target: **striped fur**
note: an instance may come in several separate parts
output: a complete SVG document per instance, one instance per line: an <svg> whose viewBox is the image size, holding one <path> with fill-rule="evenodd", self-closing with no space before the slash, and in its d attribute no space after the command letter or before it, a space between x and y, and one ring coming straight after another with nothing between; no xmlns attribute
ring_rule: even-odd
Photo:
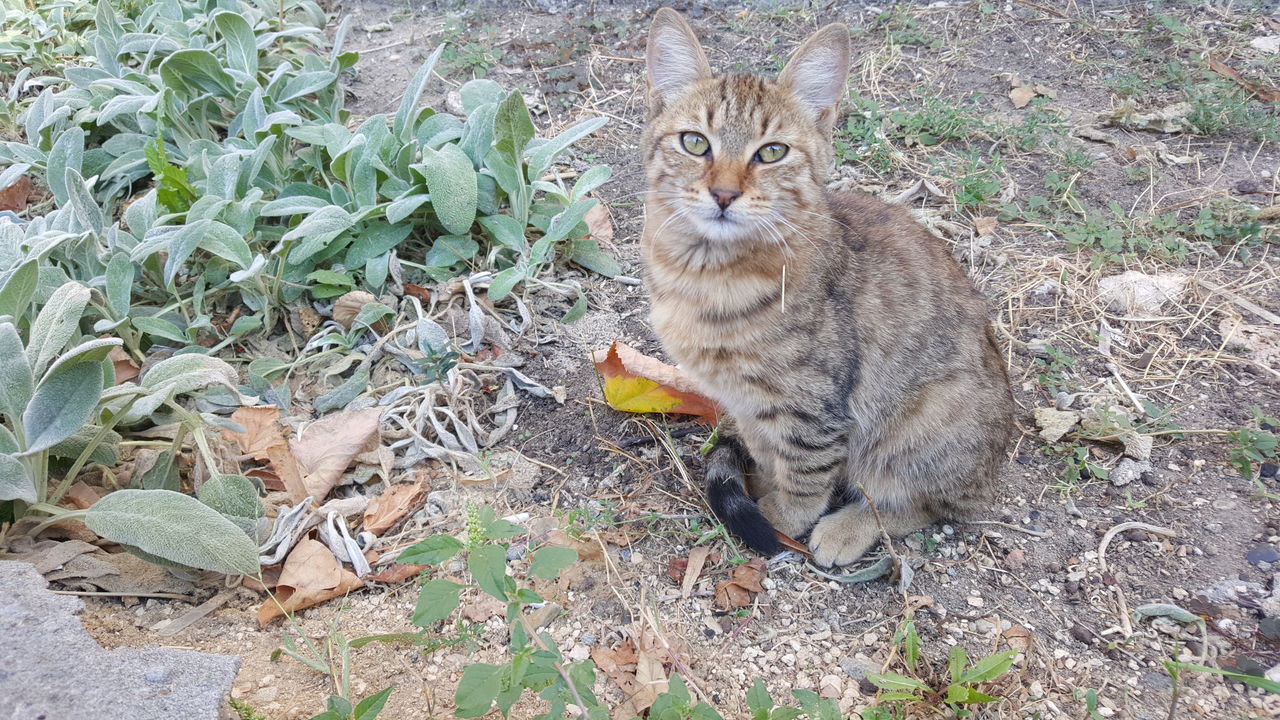
<svg viewBox="0 0 1280 720"><path fill-rule="evenodd" d="M649 73L662 81L650 87L650 118L642 139L648 186L642 246L654 328L673 357L733 418L740 444L712 458L708 481L711 504L729 528L762 552L777 549L760 527L760 516L789 536L808 537L817 561L826 566L854 561L879 538L864 495L874 500L891 535L910 532L936 519L969 517L984 505L1012 434L1012 403L1000 353L988 326L985 303L944 245L913 221L904 210L863 194L829 193L823 185L832 159L831 134L848 75L849 33L843 25L826 26L799 48L777 80L741 74L713 75L692 32L676 12L664 8L655 15L647 55ZM683 149L681 135L693 132L708 139L711 151L701 157ZM780 161L765 164L754 154L766 143L784 143L790 149ZM742 192L727 208L718 205L711 188ZM759 495L758 507L744 500L747 479Z"/></svg>

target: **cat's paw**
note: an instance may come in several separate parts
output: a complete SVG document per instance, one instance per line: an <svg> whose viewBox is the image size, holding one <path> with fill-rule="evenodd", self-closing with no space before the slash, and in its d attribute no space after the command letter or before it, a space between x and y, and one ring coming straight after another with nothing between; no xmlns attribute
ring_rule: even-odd
<svg viewBox="0 0 1280 720"><path fill-rule="evenodd" d="M768 493L759 499L758 504L761 511L774 529L792 538L799 537L811 527L817 518L818 513L795 502L794 499L778 491Z"/></svg>
<svg viewBox="0 0 1280 720"><path fill-rule="evenodd" d="M864 516L852 516L846 513L835 512L820 519L811 534L808 543L816 564L825 567L850 564L858 559L874 545L879 536L874 524L855 521L871 519Z"/></svg>

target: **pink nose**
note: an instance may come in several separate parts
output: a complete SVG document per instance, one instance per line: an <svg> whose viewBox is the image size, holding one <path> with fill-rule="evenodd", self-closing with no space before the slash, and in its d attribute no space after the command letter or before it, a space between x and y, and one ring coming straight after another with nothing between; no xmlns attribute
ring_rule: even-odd
<svg viewBox="0 0 1280 720"><path fill-rule="evenodd" d="M733 201L742 195L741 191L736 189L720 188L710 188L709 191L721 209L727 209Z"/></svg>

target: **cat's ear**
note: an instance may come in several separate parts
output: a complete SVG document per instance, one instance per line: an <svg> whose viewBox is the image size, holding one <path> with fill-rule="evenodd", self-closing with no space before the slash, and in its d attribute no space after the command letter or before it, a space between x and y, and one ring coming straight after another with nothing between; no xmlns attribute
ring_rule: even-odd
<svg viewBox="0 0 1280 720"><path fill-rule="evenodd" d="M800 102L814 113L821 127L829 129L834 125L840 100L845 96L849 71L851 52L850 34L846 25L836 23L825 26L809 37L792 55L778 78L780 82L791 87Z"/></svg>
<svg viewBox="0 0 1280 720"><path fill-rule="evenodd" d="M663 8L657 11L649 32L646 53L646 62L648 73L650 108L655 113L681 93L697 80L712 75L709 63L692 30L680 14L670 8Z"/></svg>

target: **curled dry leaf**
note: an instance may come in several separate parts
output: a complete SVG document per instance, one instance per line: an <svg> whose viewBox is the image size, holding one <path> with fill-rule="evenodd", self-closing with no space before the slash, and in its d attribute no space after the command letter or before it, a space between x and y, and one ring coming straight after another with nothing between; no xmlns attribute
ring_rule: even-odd
<svg viewBox="0 0 1280 720"><path fill-rule="evenodd" d="M390 486L380 495L371 499L364 512L364 529L376 535L380 535L392 527L407 514L417 509L422 503L428 489L423 479L413 483L401 483Z"/></svg>
<svg viewBox="0 0 1280 720"><path fill-rule="evenodd" d="M298 503L307 497L308 493L296 461L289 447L284 428L279 419L280 409L272 404L252 407L241 407L232 414L231 419L246 428L246 433L234 433L228 430L223 431L224 438L237 443L243 453L252 455L255 460L270 462L279 486L289 493L291 502ZM273 486L260 471L250 471L250 475L262 478L269 489Z"/></svg>
<svg viewBox="0 0 1280 720"><path fill-rule="evenodd" d="M605 399L612 408L625 412L644 413L654 412L688 414L704 424L714 424L719 410L711 400L699 394L691 379L679 369L647 356L624 344L615 342L606 350L599 350L593 353L593 361L603 380Z"/></svg>
<svg viewBox="0 0 1280 720"><path fill-rule="evenodd" d="M355 457L371 449L378 440L378 424L382 411L377 408L366 408L341 413L324 418L306 427L297 439L290 441L289 445L307 493L318 503L337 485Z"/></svg>
<svg viewBox="0 0 1280 720"><path fill-rule="evenodd" d="M762 582L768 572L762 558L755 558L733 569L730 579L717 584L715 594L715 608L727 612L750 605L753 594L763 592Z"/></svg>
<svg viewBox="0 0 1280 720"><path fill-rule="evenodd" d="M276 618L320 603L333 598L342 596L363 585L364 581L348 570L340 566L337 560L324 544L308 538L300 541L289 554L275 589L275 598L269 598L259 607L257 615L260 626L265 626Z"/></svg>
<svg viewBox="0 0 1280 720"><path fill-rule="evenodd" d="M0 190L0 211L21 212L26 209L32 189L32 183L29 177L22 175L14 182Z"/></svg>
<svg viewBox="0 0 1280 720"><path fill-rule="evenodd" d="M366 304L377 302L377 298L370 293L363 291L351 291L338 298L333 305L332 318L346 329L350 330L355 319Z"/></svg>
<svg viewBox="0 0 1280 720"><path fill-rule="evenodd" d="M1099 119L1105 123L1134 130L1167 133L1180 132L1187 127L1187 119L1193 109L1190 103L1180 102L1146 113L1138 113L1136 104L1130 100L1122 103L1115 108L1099 115Z"/></svg>
<svg viewBox="0 0 1280 720"><path fill-rule="evenodd" d="M135 379L139 376L140 368L122 347L115 347L110 350L108 357L113 363L115 385L118 385Z"/></svg>
<svg viewBox="0 0 1280 720"><path fill-rule="evenodd" d="M424 303L429 303L431 298L431 291L423 286L410 283L404 284L404 294L418 299Z"/></svg>
<svg viewBox="0 0 1280 720"><path fill-rule="evenodd" d="M1269 102L1280 102L1280 91L1268 86L1245 78L1235 69L1213 58L1207 58L1209 68L1214 72L1230 79L1240 86L1260 99ZM1274 48L1271 52L1275 52Z"/></svg>
<svg viewBox="0 0 1280 720"><path fill-rule="evenodd" d="M1011 90L1009 96L1014 106L1019 109L1026 107L1035 96L1042 96L1056 99L1056 91L1044 85L1026 82L1021 76L1014 74L1010 79Z"/></svg>
<svg viewBox="0 0 1280 720"><path fill-rule="evenodd" d="M588 210L584 217L590 236L600 244L612 242L614 235L614 227L609 206L603 202L599 202Z"/></svg>
<svg viewBox="0 0 1280 720"><path fill-rule="evenodd" d="M690 596L710 553L709 547L705 546L692 548L689 554L686 571L682 580L681 597L686 599Z"/></svg>
<svg viewBox="0 0 1280 720"><path fill-rule="evenodd" d="M978 237L982 237L993 234L998 225L998 218L990 216L974 217L974 223L975 231Z"/></svg>
<svg viewBox="0 0 1280 720"><path fill-rule="evenodd" d="M366 581L390 584L397 584L416 576L430 566L404 563L394 563L376 573L364 576Z"/></svg>

